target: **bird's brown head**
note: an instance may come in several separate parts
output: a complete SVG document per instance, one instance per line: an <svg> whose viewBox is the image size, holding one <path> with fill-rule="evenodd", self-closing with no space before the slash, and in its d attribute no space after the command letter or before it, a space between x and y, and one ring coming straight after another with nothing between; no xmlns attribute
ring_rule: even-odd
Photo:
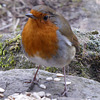
<svg viewBox="0 0 100 100"><path fill-rule="evenodd" d="M56 24L57 20L56 18L60 15L58 15L57 16L56 11L47 6L42 5L36 6L31 9L30 13L26 14L27 17L31 18L31 22L32 20L36 20L42 23L39 24L45 23L43 24L48 24L49 26L49 23L52 23L56 25L57 26Z"/></svg>
<svg viewBox="0 0 100 100"><path fill-rule="evenodd" d="M64 17L59 14L54 10L49 7L42 5L40 5L38 6L33 7L31 11L29 12L31 13L26 14L27 18L28 16L29 18L25 26L24 27L22 34L22 41L24 48L26 52L29 56L41 56L43 58L50 58L56 54L59 47L58 46L58 41L59 41L57 37L57 34L56 33L58 29L61 33L63 35L69 39L69 41L71 41L73 45L77 48L79 43L78 42L77 38L76 37L73 33L68 23L65 19Z"/></svg>

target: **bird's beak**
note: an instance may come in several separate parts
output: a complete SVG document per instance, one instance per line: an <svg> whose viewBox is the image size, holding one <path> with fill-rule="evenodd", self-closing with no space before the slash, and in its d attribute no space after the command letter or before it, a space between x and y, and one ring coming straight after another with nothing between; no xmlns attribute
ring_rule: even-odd
<svg viewBox="0 0 100 100"><path fill-rule="evenodd" d="M30 18L36 19L36 18L33 14L29 13L25 15Z"/></svg>

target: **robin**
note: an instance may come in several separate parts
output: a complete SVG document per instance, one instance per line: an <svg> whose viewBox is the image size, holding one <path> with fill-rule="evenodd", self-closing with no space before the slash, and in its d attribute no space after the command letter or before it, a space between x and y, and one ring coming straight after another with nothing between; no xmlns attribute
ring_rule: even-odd
<svg viewBox="0 0 100 100"><path fill-rule="evenodd" d="M70 26L66 19L60 14L56 12L56 11L51 8L47 6L42 5L38 5L38 6L33 7L30 12L31 13L26 14L27 18L28 16L29 18L23 29L22 34L22 46L25 54L29 59L31 61L39 65L50 66L54 66L58 68L61 68L61 66L64 70L64 75L65 87L64 91L62 95L67 95L66 80L65 70L66 66L68 66L74 57L76 52L77 51L79 47L79 43L77 38L72 31ZM32 82L28 90L29 91L33 89L34 83L36 79L36 76L40 66L39 66L34 77Z"/></svg>

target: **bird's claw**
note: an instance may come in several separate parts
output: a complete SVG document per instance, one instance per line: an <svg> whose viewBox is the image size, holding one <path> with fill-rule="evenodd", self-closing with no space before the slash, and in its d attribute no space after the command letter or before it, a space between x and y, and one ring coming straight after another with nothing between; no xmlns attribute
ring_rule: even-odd
<svg viewBox="0 0 100 100"><path fill-rule="evenodd" d="M37 85L38 85L38 81L36 80L34 81L32 81L31 84L27 90L27 92L31 92L29 91L33 90L34 86Z"/></svg>
<svg viewBox="0 0 100 100"><path fill-rule="evenodd" d="M65 96L68 97L67 90L63 90L65 91L61 93L61 96Z"/></svg>

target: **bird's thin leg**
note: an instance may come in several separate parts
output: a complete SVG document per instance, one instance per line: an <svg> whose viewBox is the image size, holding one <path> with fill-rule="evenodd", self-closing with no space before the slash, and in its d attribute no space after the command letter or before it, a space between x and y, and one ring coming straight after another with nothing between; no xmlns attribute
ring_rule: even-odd
<svg viewBox="0 0 100 100"><path fill-rule="evenodd" d="M39 65L35 74L33 80L34 82L36 80L36 76L39 70L40 66L41 65Z"/></svg>
<svg viewBox="0 0 100 100"><path fill-rule="evenodd" d="M67 89L66 80L66 76L65 65L63 68L64 76L64 80L65 84L64 91L62 94L62 96L67 96Z"/></svg>
<svg viewBox="0 0 100 100"><path fill-rule="evenodd" d="M34 86L37 82L36 81L36 77L40 67L40 65L39 65L35 74L30 86L29 87L27 91L28 92L32 90Z"/></svg>

